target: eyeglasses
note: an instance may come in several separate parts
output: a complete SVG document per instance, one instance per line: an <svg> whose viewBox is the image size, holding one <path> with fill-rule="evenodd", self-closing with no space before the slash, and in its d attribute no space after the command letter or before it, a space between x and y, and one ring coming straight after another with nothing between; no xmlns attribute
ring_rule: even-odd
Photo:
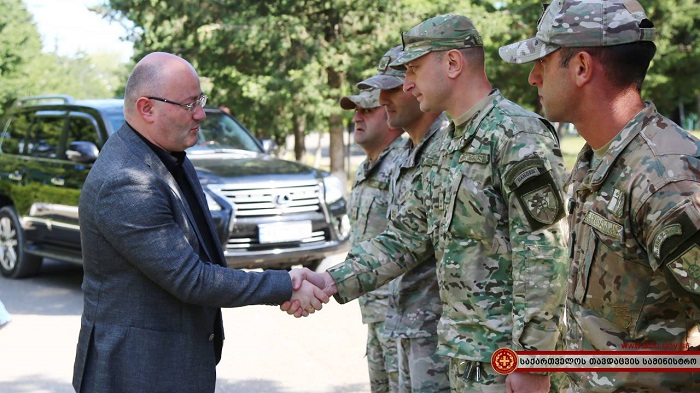
<svg viewBox="0 0 700 393"><path fill-rule="evenodd" d="M208 97L206 94L202 94L194 101L190 103L186 104L179 103L174 101L161 98L157 97L146 97L146 98L162 102L179 106L183 108L189 112L193 112L198 105L203 108L206 104Z"/></svg>

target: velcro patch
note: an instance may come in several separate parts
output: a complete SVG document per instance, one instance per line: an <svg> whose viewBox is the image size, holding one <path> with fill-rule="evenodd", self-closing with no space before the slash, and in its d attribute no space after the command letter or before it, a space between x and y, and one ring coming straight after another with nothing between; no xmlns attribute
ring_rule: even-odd
<svg viewBox="0 0 700 393"><path fill-rule="evenodd" d="M540 171L538 167L533 167L527 169L515 177L513 181L516 187L518 187L524 183L526 181L539 175L540 175Z"/></svg>
<svg viewBox="0 0 700 393"><path fill-rule="evenodd" d="M584 222L601 232L611 237L621 240L622 238L622 231L623 227L621 224L611 221L607 219L601 215L593 211L588 211L584 218Z"/></svg>
<svg viewBox="0 0 700 393"><path fill-rule="evenodd" d="M459 160L461 163L465 162L474 163L485 164L489 163L490 159L490 155L489 154L479 153L465 153L461 155Z"/></svg>
<svg viewBox="0 0 700 393"><path fill-rule="evenodd" d="M543 224L550 225L554 223L559 217L559 213L562 208L551 184L547 184L542 187L523 195L522 199L526 207L526 211L530 216L530 217Z"/></svg>
<svg viewBox="0 0 700 393"><path fill-rule="evenodd" d="M612 198L607 205L607 210L617 217L621 219L624 215L625 193L618 189L614 189Z"/></svg>
<svg viewBox="0 0 700 393"><path fill-rule="evenodd" d="M656 257L660 259L661 248L665 240L672 236L681 235L682 233L682 229L680 224L674 224L666 227L661 230L655 237L653 243L653 252Z"/></svg>
<svg viewBox="0 0 700 393"><path fill-rule="evenodd" d="M694 244L683 253L676 262L672 263L670 267L674 275L685 290L696 294L700 294L700 247L698 244Z"/></svg>

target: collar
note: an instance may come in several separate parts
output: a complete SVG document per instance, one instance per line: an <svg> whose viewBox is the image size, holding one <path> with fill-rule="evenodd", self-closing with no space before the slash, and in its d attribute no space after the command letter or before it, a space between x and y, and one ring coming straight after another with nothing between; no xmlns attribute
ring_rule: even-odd
<svg viewBox="0 0 700 393"><path fill-rule="evenodd" d="M175 170L179 170L181 168L184 161L186 157L186 153L184 151L180 152L174 152L170 153L154 144L137 131L127 122L127 126L157 155L166 167L171 173Z"/></svg>

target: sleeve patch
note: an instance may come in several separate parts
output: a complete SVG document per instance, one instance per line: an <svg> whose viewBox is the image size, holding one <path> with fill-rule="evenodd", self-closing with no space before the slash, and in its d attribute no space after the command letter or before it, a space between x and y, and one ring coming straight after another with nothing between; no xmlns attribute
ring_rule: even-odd
<svg viewBox="0 0 700 393"><path fill-rule="evenodd" d="M526 213L533 219L545 225L550 225L557 221L560 212L564 208L560 205L559 201L551 184L546 184L544 186L523 195L522 198L523 203L526 208Z"/></svg>
<svg viewBox="0 0 700 393"><path fill-rule="evenodd" d="M675 261L671 265L671 269L674 275L683 288L688 291L696 294L700 294L700 245L695 244L688 249Z"/></svg>
<svg viewBox="0 0 700 393"><path fill-rule="evenodd" d="M664 241L670 237L682 234L682 229L680 224L674 224L666 227L661 230L655 237L653 243L653 252L655 256L659 259L661 258L661 248Z"/></svg>
<svg viewBox="0 0 700 393"><path fill-rule="evenodd" d="M507 190L511 190L521 206L525 217L530 225L531 230L538 230L553 224L565 216L563 198L560 188L553 178L546 161L537 157L522 161L513 166L504 176L504 185Z"/></svg>

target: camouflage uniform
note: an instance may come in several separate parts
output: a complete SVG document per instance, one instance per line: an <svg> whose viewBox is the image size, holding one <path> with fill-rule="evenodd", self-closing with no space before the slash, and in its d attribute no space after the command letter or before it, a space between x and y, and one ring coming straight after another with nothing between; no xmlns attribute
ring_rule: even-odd
<svg viewBox="0 0 700 393"><path fill-rule="evenodd" d="M566 272L561 183L564 167L554 130L544 119L515 105L495 91L454 122L457 126L448 131L439 156L425 156L423 164L432 168L412 190L414 195L429 195L428 206L408 201L400 207L399 216L391 220L384 234L352 248L345 262L328 270L338 286L337 301L346 302L416 266L434 254L437 258L437 274L443 311L438 327L439 344L438 353L450 357L450 384L454 391L503 391L505 377L494 373L489 364L492 353L499 348L553 350L558 337L560 317L563 311ZM404 54L413 46L414 51L392 65L417 58L416 52L430 50L430 39L439 40L436 46L472 44L481 46L481 39L471 23L461 25L464 17L448 15L430 19L404 34ZM429 233L415 233L416 222L427 226ZM470 367L477 371L472 374L465 373ZM438 31L444 24L449 31Z"/></svg>
<svg viewBox="0 0 700 393"><path fill-rule="evenodd" d="M573 213L569 218L571 226L572 263L567 300L569 329L566 339L568 348L578 350L621 350L624 345L636 343L675 344L678 349L688 342L690 330L700 322L697 298L700 294L700 147L700 141L658 113L651 103L614 138L603 159L596 166L591 166L592 150L587 144L580 154L569 182L573 195L570 203ZM700 390L700 377L695 373L596 373L571 373L573 392L687 392Z"/></svg>
<svg viewBox="0 0 700 393"><path fill-rule="evenodd" d="M357 170L349 201L349 214L352 226L351 244L358 244L379 234L386 228L389 197L390 179L397 170L404 140L398 137L371 163L366 159ZM368 325L367 356L372 392L384 392L395 391L398 379L398 368L395 342L384 334L384 324L389 303L389 290L387 285L358 298L362 315L362 322Z"/></svg>
<svg viewBox="0 0 700 393"><path fill-rule="evenodd" d="M442 308L436 274L436 259L431 257L413 269L394 280L390 284L390 305L385 326L387 334L391 337L397 339L398 351L400 392L432 393L449 391L448 366L447 358L437 354L437 324L442 312ZM445 114L435 120L418 145L414 148L410 139L406 143L399 174L392 182L392 202L389 208L389 219L394 220L399 217L401 205L412 195L411 190L416 182L422 178L421 163L423 154L435 154L440 147L448 122ZM421 222L415 222L415 231L426 231L428 227L420 226Z"/></svg>
<svg viewBox="0 0 700 393"><path fill-rule="evenodd" d="M385 333L390 337L396 339L399 374L399 392L418 393L449 392L448 365L447 358L436 354L437 340L437 325L442 309L436 275L436 259L431 257L417 267L392 281L390 287L389 307L385 324ZM400 217L400 208L413 198L412 190L417 182L422 181L423 155L437 154L448 122L446 114L435 117L416 147L409 138L403 146L400 168L392 179L390 193L389 220ZM402 46L396 46L384 54L377 65L377 74L357 84L357 88L364 89L373 88L383 90L402 88L406 71L389 68L390 62L395 60L402 50ZM427 228L420 225L422 221L414 221L416 232L426 232ZM413 201L424 205L425 197Z"/></svg>
<svg viewBox="0 0 700 393"><path fill-rule="evenodd" d="M657 112L653 104L648 104L596 155L588 144L583 147L567 185L569 195L571 263L567 295L567 322L566 347L573 350L621 350L637 344L673 348L684 348L700 318L700 141ZM601 47L653 40L655 31L647 21L642 8L636 1L558 0L545 10L536 37L500 48L503 60L515 63L534 61L562 47ZM572 392L683 392L700 391L700 376L696 373L670 373L588 372L570 374ZM584 19L596 23L581 23Z"/></svg>

